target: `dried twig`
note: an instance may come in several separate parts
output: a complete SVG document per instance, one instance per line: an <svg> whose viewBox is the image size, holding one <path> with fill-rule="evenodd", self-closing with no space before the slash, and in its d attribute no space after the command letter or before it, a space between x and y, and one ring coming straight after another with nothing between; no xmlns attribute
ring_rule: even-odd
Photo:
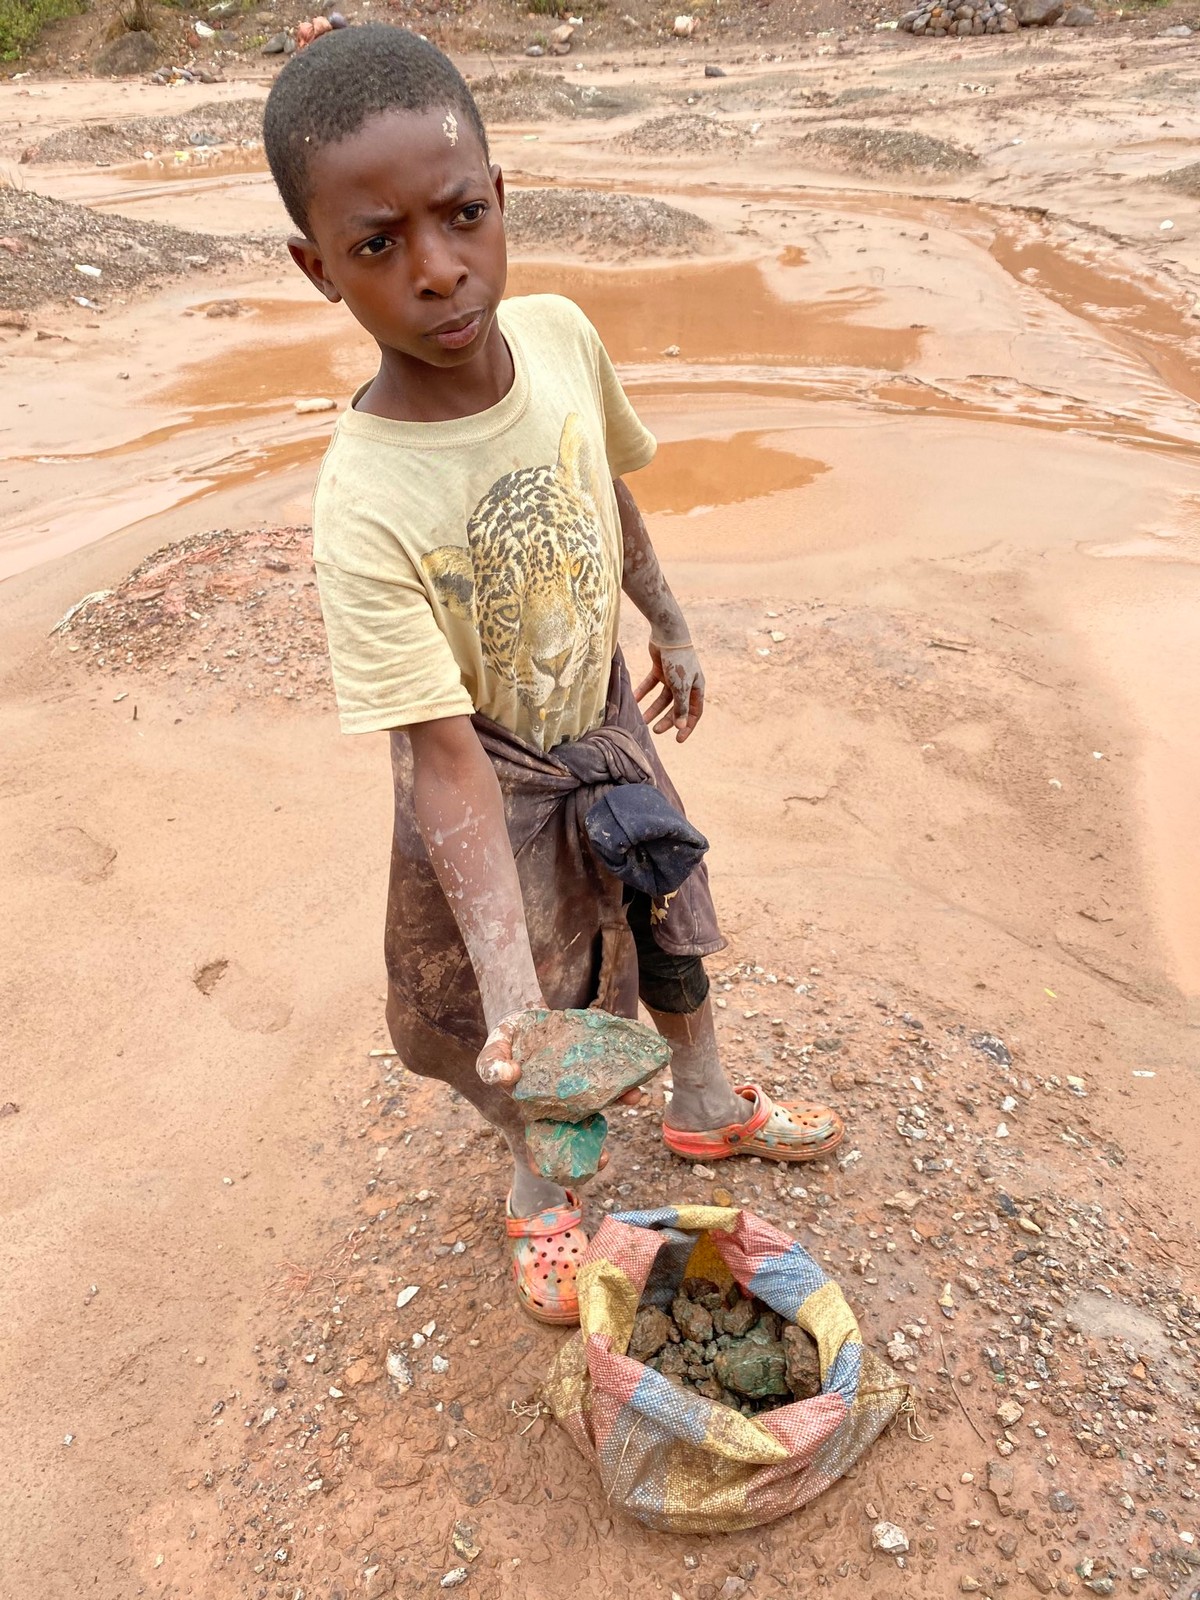
<svg viewBox="0 0 1200 1600"><path fill-rule="evenodd" d="M955 1383L946 1352L943 1338L940 1331L938 1336L943 1358L943 1364L951 1391L963 1414L981 1442L988 1446L989 1441L979 1428L967 1409Z"/></svg>

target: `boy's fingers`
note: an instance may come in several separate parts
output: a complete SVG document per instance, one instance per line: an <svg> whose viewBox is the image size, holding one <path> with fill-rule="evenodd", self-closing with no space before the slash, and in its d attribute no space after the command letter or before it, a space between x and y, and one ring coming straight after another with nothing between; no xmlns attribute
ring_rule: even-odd
<svg viewBox="0 0 1200 1600"><path fill-rule="evenodd" d="M635 692L635 699L639 702L647 696L661 681L656 672L651 672L642 682Z"/></svg>
<svg viewBox="0 0 1200 1600"><path fill-rule="evenodd" d="M653 722L655 718L672 706L673 698L670 691L664 687L651 706L644 709L644 718L647 723Z"/></svg>
<svg viewBox="0 0 1200 1600"><path fill-rule="evenodd" d="M653 731L658 734L664 733L677 726L676 712L672 706L654 726Z"/></svg>
<svg viewBox="0 0 1200 1600"><path fill-rule="evenodd" d="M481 1080L488 1085L510 1089L517 1083L521 1075L521 1068L512 1058L512 1050L515 1019L505 1019L492 1030L477 1060L476 1067Z"/></svg>

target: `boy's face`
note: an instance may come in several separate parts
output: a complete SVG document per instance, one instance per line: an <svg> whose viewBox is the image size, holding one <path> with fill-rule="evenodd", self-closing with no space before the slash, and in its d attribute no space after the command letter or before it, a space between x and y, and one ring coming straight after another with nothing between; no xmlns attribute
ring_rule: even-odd
<svg viewBox="0 0 1200 1600"><path fill-rule="evenodd" d="M292 257L320 291L333 301L341 300L381 347L437 368L463 367L485 348L506 283L507 261L503 219L503 182L499 167L489 168L476 133L458 111L448 108L415 113L393 112L374 117L355 134L312 153L309 168L309 237L289 240Z"/></svg>

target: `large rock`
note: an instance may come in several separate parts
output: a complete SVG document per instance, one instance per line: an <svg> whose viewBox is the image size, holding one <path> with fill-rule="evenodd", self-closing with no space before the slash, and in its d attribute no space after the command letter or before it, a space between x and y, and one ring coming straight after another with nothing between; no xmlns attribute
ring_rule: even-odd
<svg viewBox="0 0 1200 1600"><path fill-rule="evenodd" d="M1086 5L1072 5L1063 15L1060 21L1062 26L1076 28L1096 25L1098 20L1096 12Z"/></svg>
<svg viewBox="0 0 1200 1600"><path fill-rule="evenodd" d="M763 1399L787 1394L789 1390L786 1377L787 1359L782 1343L762 1344L745 1341L717 1352L713 1364L715 1377L726 1389L750 1399Z"/></svg>
<svg viewBox="0 0 1200 1600"><path fill-rule="evenodd" d="M1065 9L1064 0L1017 0L1014 9L1018 21L1021 26L1052 26L1063 14Z"/></svg>
<svg viewBox="0 0 1200 1600"><path fill-rule="evenodd" d="M527 1121L583 1121L666 1066L671 1050L658 1033L640 1024L596 1009L556 1011L531 1011L524 1014L513 1039L513 1058L521 1068L521 1077L513 1090L513 1098Z"/></svg>
<svg viewBox="0 0 1200 1600"><path fill-rule="evenodd" d="M151 33L141 30L124 33L106 45L98 54L93 63L93 74L101 76L134 76L150 70L158 63L161 55L160 48Z"/></svg>

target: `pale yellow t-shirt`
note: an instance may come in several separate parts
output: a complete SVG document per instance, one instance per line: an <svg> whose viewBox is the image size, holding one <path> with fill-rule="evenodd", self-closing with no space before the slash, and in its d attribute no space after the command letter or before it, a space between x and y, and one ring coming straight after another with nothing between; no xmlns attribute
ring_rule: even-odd
<svg viewBox="0 0 1200 1600"><path fill-rule="evenodd" d="M314 499L314 555L342 729L364 733L478 711L544 751L593 729L603 721L611 659L616 645L623 545L612 480L649 463L656 443L632 409L595 330L572 301L544 294L503 302L498 322L513 356L515 382L500 404L466 419L432 423L397 422L348 409L341 417L320 471Z"/></svg>

